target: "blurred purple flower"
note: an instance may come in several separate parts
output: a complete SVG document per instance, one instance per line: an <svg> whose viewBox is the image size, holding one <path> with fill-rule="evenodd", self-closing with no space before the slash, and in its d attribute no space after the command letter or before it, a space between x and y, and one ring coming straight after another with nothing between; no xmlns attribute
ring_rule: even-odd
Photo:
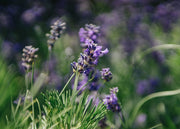
<svg viewBox="0 0 180 129"><path fill-rule="evenodd" d="M40 16L44 13L45 9L44 7L40 6L35 6L30 9L26 10L23 12L21 17L24 22L30 24L34 23L39 17L40 19Z"/></svg>
<svg viewBox="0 0 180 129"><path fill-rule="evenodd" d="M93 93L92 91L88 97L88 103L91 99L93 103L95 106L99 106L98 105L100 102L100 100L97 94L97 91L93 91Z"/></svg>
<svg viewBox="0 0 180 129"><path fill-rule="evenodd" d="M165 56L160 52L158 51L154 51L150 54L152 54L152 56L156 62L157 61L159 64L163 64L165 60Z"/></svg>
<svg viewBox="0 0 180 129"><path fill-rule="evenodd" d="M43 69L44 69L49 72L47 82L49 87L49 84L51 88L61 89L62 88L61 86L62 82L61 84L62 80L62 78L57 72L56 67L58 64L58 62L55 56L52 56L50 60L44 62Z"/></svg>
<svg viewBox="0 0 180 129"><path fill-rule="evenodd" d="M99 81L100 77L101 77L100 73L97 69L91 76L91 78L93 78L91 82L89 84L89 90L92 91L97 91L102 85Z"/></svg>
<svg viewBox="0 0 180 129"><path fill-rule="evenodd" d="M107 127L106 120L108 118L104 117L103 119L98 122L100 123L98 123L101 129L103 129Z"/></svg>
<svg viewBox="0 0 180 129"><path fill-rule="evenodd" d="M88 87L88 84L85 86L85 85L88 82L88 77L84 73L82 77L83 79L81 81L78 82L77 90L80 90L80 92L79 92L80 95ZM80 89L81 89L81 90Z"/></svg>
<svg viewBox="0 0 180 129"><path fill-rule="evenodd" d="M62 77L59 75L54 71L55 72L51 72L48 77L48 82L47 82L49 87L52 89L52 88L61 89L62 88L61 85L62 87L61 81L62 83Z"/></svg>
<svg viewBox="0 0 180 129"><path fill-rule="evenodd" d="M12 22L12 17L8 16L10 15L2 12L0 12L0 27L10 27L12 23L11 20ZM0 31L2 31L1 29Z"/></svg>
<svg viewBox="0 0 180 129"><path fill-rule="evenodd" d="M110 70L110 68L103 68L101 72L101 76L103 80L108 81L110 81L112 78L112 74Z"/></svg>
<svg viewBox="0 0 180 129"><path fill-rule="evenodd" d="M87 46L92 44L93 43L97 44L98 42L98 38L100 34L99 31L100 27L92 24L86 24L84 28L80 28L79 32L79 36L81 44L81 46L86 48Z"/></svg>
<svg viewBox="0 0 180 129"><path fill-rule="evenodd" d="M25 95L20 95L17 99L13 101L14 104L18 104L19 100L21 105L22 104L23 104L25 100Z"/></svg>
<svg viewBox="0 0 180 129"><path fill-rule="evenodd" d="M48 49L51 51L54 46L55 43L60 37L66 28L66 23L64 22L60 19L56 20L58 21L55 21L51 27L50 33L45 35L48 37L47 43L48 45Z"/></svg>
<svg viewBox="0 0 180 129"><path fill-rule="evenodd" d="M23 105L25 101L28 102L26 101L32 102L33 100L32 96L30 94L26 94L26 96L24 95L19 95L19 97L15 100L13 102L14 104L18 104L19 101L21 106L22 105Z"/></svg>
<svg viewBox="0 0 180 129"><path fill-rule="evenodd" d="M165 31L167 31L171 29L172 27L172 23L176 22L180 16L180 3L177 1L171 1L173 2L169 2L167 3L161 4L158 6L157 7L156 12L155 10L154 17L155 21L159 22L162 26Z"/></svg>
<svg viewBox="0 0 180 129"><path fill-rule="evenodd" d="M147 119L147 115L143 113L140 114L136 117L135 124L136 127L141 127L145 125Z"/></svg>
<svg viewBox="0 0 180 129"><path fill-rule="evenodd" d="M159 83L159 79L155 78L151 78L149 79L143 80L138 83L137 86L136 93L140 95L145 95L155 92L155 91L159 85L160 81Z"/></svg>
<svg viewBox="0 0 180 129"><path fill-rule="evenodd" d="M117 91L118 93L118 88L116 87L112 89L110 89L110 95L106 95L105 98L104 100L103 98L104 103L107 107L107 109L112 110L114 112L120 112L121 110L120 105L118 103L118 99L116 95Z"/></svg>

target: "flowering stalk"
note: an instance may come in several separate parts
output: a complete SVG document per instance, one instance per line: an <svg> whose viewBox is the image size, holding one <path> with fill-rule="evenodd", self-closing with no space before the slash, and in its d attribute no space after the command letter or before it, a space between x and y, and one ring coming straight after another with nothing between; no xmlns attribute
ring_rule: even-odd
<svg viewBox="0 0 180 129"><path fill-rule="evenodd" d="M59 39L66 28L66 23L64 22L60 19L58 19L58 20L54 22L54 23L51 27L50 33L46 34L46 35L48 38L47 42L48 46L49 54L49 60L48 62L50 66L50 62L52 58L53 50L54 45L57 40ZM47 71L49 74L49 69Z"/></svg>
<svg viewBox="0 0 180 129"><path fill-rule="evenodd" d="M55 42L59 39L61 35L64 31L66 28L66 23L62 21L59 19L55 22L54 23L51 27L50 33L45 35L48 37L47 44L48 42L48 49L51 53L52 48L53 49Z"/></svg>
<svg viewBox="0 0 180 129"><path fill-rule="evenodd" d="M120 105L118 103L118 99L116 95L116 94L118 91L119 90L118 87L117 87L110 89L110 95L105 95L107 96L103 99L105 106L106 104L107 109L113 111L111 112L115 112L119 114L121 123L124 128L125 126L125 119L122 112Z"/></svg>
<svg viewBox="0 0 180 129"><path fill-rule="evenodd" d="M22 61L22 65L26 71L25 79L26 85L26 89L30 88L28 87L29 83L28 74L32 69L31 82L31 88L33 85L34 69L34 62L37 57L37 55L35 54L39 49L40 48L35 48L31 46L25 46L24 50L23 48Z"/></svg>

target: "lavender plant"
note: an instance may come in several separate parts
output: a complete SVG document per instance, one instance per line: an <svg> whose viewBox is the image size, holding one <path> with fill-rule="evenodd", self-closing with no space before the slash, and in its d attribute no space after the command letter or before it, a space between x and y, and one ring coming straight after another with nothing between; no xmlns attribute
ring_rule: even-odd
<svg viewBox="0 0 180 129"><path fill-rule="evenodd" d="M102 71L97 68L102 66L100 58L106 55L109 51L100 40L101 36L100 27L92 24L86 24L85 27L80 29L79 32L80 45L82 48L82 52L77 61L72 63L72 72L65 76L71 75L62 89L62 90L43 91L41 96L37 94L41 91L41 87L45 82L47 86L47 77L50 73L53 67L47 71L43 72L35 81L33 80L34 76L33 72L35 60L37 57L36 53L38 49L31 46L26 46L23 50L23 55L22 64L27 73L31 73L31 86L29 86L29 81L28 81L25 95L21 97L21 95L15 102L15 107L12 102L12 117L7 117L8 127L11 128L84 128L90 129L108 126L107 128L138 128L139 119L141 118L143 122L147 120L146 115L144 112L145 109L141 109L143 105L154 98L176 95L180 93L179 89L171 91L158 92L154 93L154 87L160 83L155 79L148 79L140 81L136 87L134 86L140 76L146 72L147 72L149 77L155 71L149 72L151 65L150 63L145 70L132 67L134 65L138 65L135 63L141 63L146 55L155 52L155 56L158 56L158 61L161 67L164 64L165 60L164 58L159 58L161 54L157 54L157 50L174 48L179 49L179 45L176 46L166 45L159 46L159 48L154 45L155 42L150 35L149 31L141 24L141 18L139 19L138 15L128 16L125 26L128 30L127 31L128 36L124 38L126 40L131 37L126 44L129 51L129 47L133 47L132 53L132 62L125 62L127 56L119 56L119 47L115 48L116 49L111 56L114 58L111 64L111 70L116 72L116 74L112 73L109 68L102 68ZM48 39L47 42L47 46L49 49L49 55L51 55L52 50L55 46L56 41L60 38L66 24L60 20L57 20L53 25L49 34L47 34ZM137 45L135 43L143 42L149 40L151 48L142 52L140 56L133 55L136 50ZM135 8L131 6L126 8L128 13L129 11ZM129 101L120 93L123 93L131 99ZM106 91L110 88L110 94L105 95ZM143 115L139 118L138 114L140 110ZM164 126L160 123L153 127ZM142 95L150 94L138 101L142 97ZM112 88L115 84L119 87ZM127 89L132 92L127 93ZM119 101L123 101L121 106ZM164 103L159 106L164 107ZM135 91L140 95L138 97ZM134 33L138 34L134 37ZM117 64L113 64L114 60ZM27 76L25 80L29 80ZM57 82L63 85L60 81ZM132 40L136 38L136 41ZM133 44L135 46L129 46ZM119 88L121 92L118 92Z"/></svg>
<svg viewBox="0 0 180 129"><path fill-rule="evenodd" d="M77 103L78 94L80 90L77 90L77 86L78 82L79 74L86 73L85 75L89 75L94 69L93 66L97 64L98 58L104 54L101 46L97 46L97 49L95 44L91 44L93 45L86 49L83 56L79 60L79 62L85 63L85 61L89 61L88 67L83 66L82 70L79 70L80 64L77 64L78 69L74 67L74 72L60 93L57 90L53 91L47 91L43 94L45 103L43 105L43 109L41 109L40 104L37 98L35 98L37 93L47 77L46 74L41 74L35 82L31 81L31 86L29 91L28 88L24 97L20 97L16 102L17 105L15 109L12 104L12 112L13 114L11 119L13 119L9 127L22 128L95 128L98 126L98 122L103 118L106 113L106 109L103 102L99 102L96 106L92 104L93 100L88 98L88 91L84 91L80 97L80 99ZM23 56L22 60L23 62L22 64L28 73L32 70L32 79L33 77L34 59L37 58L36 52L38 51L38 48L34 48L31 46L26 46L23 50ZM74 89L71 91L65 91L65 88L68 86L75 74ZM36 105L38 109L38 112L35 111ZM53 47L52 43L49 47ZM85 60L85 56L89 59ZM95 83L95 78L93 78L93 79ZM52 42L55 43L55 40ZM91 50L91 54L89 53ZM38 118L38 120L35 119Z"/></svg>

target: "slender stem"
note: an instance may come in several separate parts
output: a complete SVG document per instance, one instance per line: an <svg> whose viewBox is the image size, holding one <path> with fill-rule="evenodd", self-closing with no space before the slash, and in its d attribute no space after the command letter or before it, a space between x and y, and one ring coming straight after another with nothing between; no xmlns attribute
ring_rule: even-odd
<svg viewBox="0 0 180 129"><path fill-rule="evenodd" d="M125 123L123 121L122 116L119 112L118 114L114 114L118 116L119 114L121 126L120 127L124 128L125 127Z"/></svg>
<svg viewBox="0 0 180 129"><path fill-rule="evenodd" d="M91 78L91 79L87 81L87 83L82 86L76 93L76 95L86 86L87 86L89 82L91 82L94 78L95 77Z"/></svg>
<svg viewBox="0 0 180 129"><path fill-rule="evenodd" d="M129 118L131 118L129 122L129 125L131 125L134 121L137 114L139 110L142 106L143 104L152 99L160 97L171 96L175 95L180 94L180 89L176 89L178 90L168 91L166 91L154 93L147 96L140 101L139 100L139 104L138 102L134 109L132 113L132 116Z"/></svg>
<svg viewBox="0 0 180 129"><path fill-rule="evenodd" d="M25 75L25 82L26 90L28 90L28 83L29 85L28 77L28 72L26 72Z"/></svg>
<svg viewBox="0 0 180 129"><path fill-rule="evenodd" d="M41 121L41 109L40 104L37 98L36 97L37 106L38 104L39 114L39 118Z"/></svg>
<svg viewBox="0 0 180 129"><path fill-rule="evenodd" d="M80 74L77 70L76 72L75 81L74 81L73 94L72 92L73 95L72 96L76 93L78 84L79 74Z"/></svg>
<svg viewBox="0 0 180 129"><path fill-rule="evenodd" d="M49 49L48 60L48 65L47 72L49 76L50 71L49 66L50 68L50 62L52 58L52 49Z"/></svg>
<svg viewBox="0 0 180 129"><path fill-rule="evenodd" d="M34 109L34 107L33 96L31 101L32 103L32 113L33 119L32 117L33 126L35 121L35 119L34 121L35 117L34 112L35 114Z"/></svg>
<svg viewBox="0 0 180 129"><path fill-rule="evenodd" d="M158 124L148 129L154 129L158 127L161 127L162 126L161 122L160 124Z"/></svg>
<svg viewBox="0 0 180 129"><path fill-rule="evenodd" d="M125 127L125 120L122 110L120 113L119 111L120 120L121 122L123 127Z"/></svg>
<svg viewBox="0 0 180 129"><path fill-rule="evenodd" d="M31 81L31 89L33 86L33 82L34 84L33 80L34 82L34 63L32 63L32 68Z"/></svg>
<svg viewBox="0 0 180 129"><path fill-rule="evenodd" d="M61 91L59 95L61 96L61 95L69 83L75 75L75 73L73 73L67 82L64 87Z"/></svg>
<svg viewBox="0 0 180 129"><path fill-rule="evenodd" d="M143 52L139 55L138 54L138 58L135 60L142 61L144 57L148 54L149 54L154 51L163 50L175 49L179 50L177 49L180 49L180 45L174 44L164 44L162 45L158 45L148 49Z"/></svg>

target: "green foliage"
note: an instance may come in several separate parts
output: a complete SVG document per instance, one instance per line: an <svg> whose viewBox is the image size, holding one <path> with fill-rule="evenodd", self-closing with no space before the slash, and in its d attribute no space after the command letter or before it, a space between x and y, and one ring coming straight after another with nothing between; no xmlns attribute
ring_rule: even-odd
<svg viewBox="0 0 180 129"><path fill-rule="evenodd" d="M106 109L103 103L99 104L97 107L94 105L92 100L88 100L88 95L85 93L83 93L80 97L79 95L80 98L78 102L75 101L77 101L75 95L74 97L72 96L70 91L67 91L60 96L59 95L58 91L53 90L55 91L47 91L45 95L44 93L45 100L44 98L46 104L44 106L45 115L44 116L48 123L47 128L54 126L58 128L65 128L70 129L68 128L88 129L92 129L97 127L98 123L104 116L106 112Z"/></svg>
<svg viewBox="0 0 180 129"><path fill-rule="evenodd" d="M7 117L7 128L13 128L17 129L22 128L35 128L39 127L37 126L39 122L41 119L41 111L39 101L36 99L33 100L32 95L27 89L27 91L25 97L25 99L19 98L18 103L15 107L12 103L11 106L11 118ZM35 107L38 107L38 113L36 116L35 111ZM37 118L39 119L36 119Z"/></svg>
<svg viewBox="0 0 180 129"><path fill-rule="evenodd" d="M12 97L16 96L18 92L18 87L23 84L22 83L21 78L16 75L13 71L13 70L10 66L8 67L1 58L0 61L0 95L1 93L0 102L0 111L1 113L4 112L4 113L7 111L5 110L10 108L10 104L9 102L11 101ZM5 116L1 116L2 114L0 114L1 118L2 117L6 117Z"/></svg>
<svg viewBox="0 0 180 129"><path fill-rule="evenodd" d="M43 109L42 111L38 99L32 99L32 95L28 90L26 93L25 99L23 102L20 97L17 105L14 107L12 103L12 110L11 108L12 115L9 119L7 116L7 121L8 123L7 128L13 128L17 129L22 128L38 128L40 129L53 128L70 129L68 128L81 129L92 129L97 128L98 124L99 121L104 118L104 117L106 113L106 108L103 103L102 103L97 106L93 105L93 101L92 100L88 100L88 95L84 93L80 97L79 101L77 103L77 96L73 96L71 95L71 91L67 91L61 95L59 93L57 90L47 91L44 95L43 93L44 98Z"/></svg>

